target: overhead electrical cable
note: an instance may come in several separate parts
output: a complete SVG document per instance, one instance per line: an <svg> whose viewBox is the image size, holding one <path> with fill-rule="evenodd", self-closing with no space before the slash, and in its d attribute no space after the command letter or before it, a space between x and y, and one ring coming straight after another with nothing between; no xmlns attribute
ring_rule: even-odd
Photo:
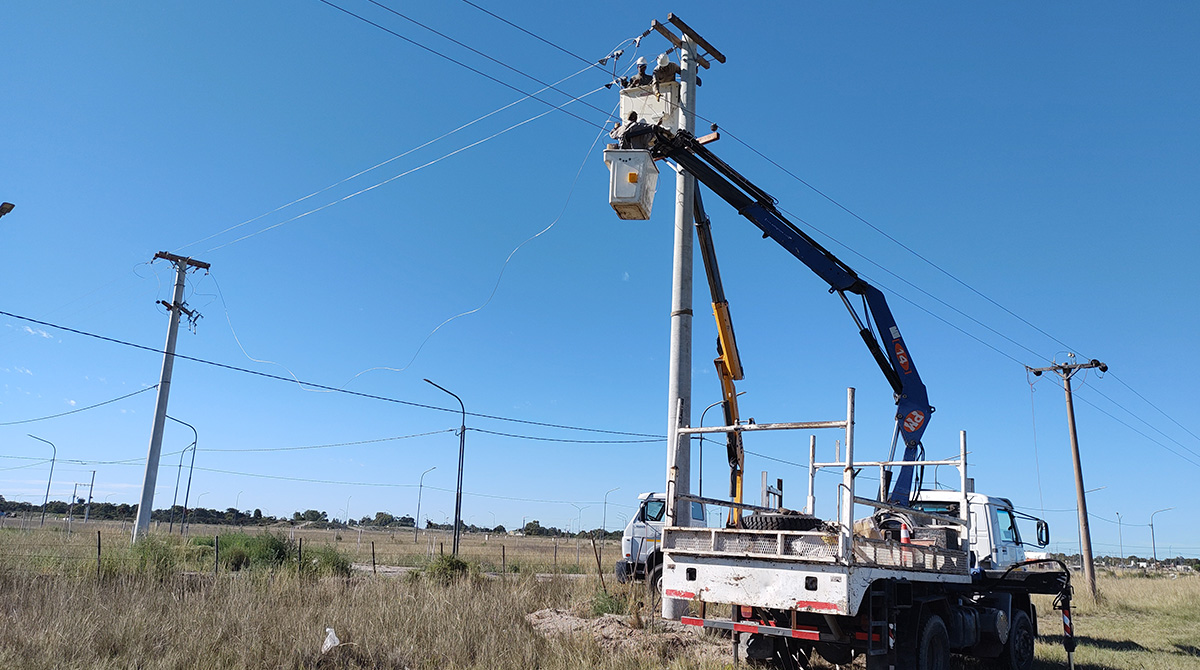
<svg viewBox="0 0 1200 670"><path fill-rule="evenodd" d="M329 444L282 447L244 448L205 448L203 452L244 453L282 452L325 449L388 442L428 436L456 431L456 428L446 429L406 435L355 441Z"/></svg>
<svg viewBox="0 0 1200 670"><path fill-rule="evenodd" d="M459 132L499 113L530 99L531 95L527 94L522 97L474 119L421 144L318 190L279 206L274 209L232 226L213 234L177 248L177 252L200 243L204 242L264 218L270 215L316 196L365 174L387 165ZM560 84L588 70L585 68L554 83Z"/></svg>
<svg viewBox="0 0 1200 670"><path fill-rule="evenodd" d="M282 226L323 210L362 194L368 192L456 155L548 115L554 110L569 105L571 100L562 105L529 118L467 145L454 150L420 165L320 206L296 215L230 241L211 248L202 253L206 254L211 253ZM585 94L585 96L598 92L604 88L600 87Z"/></svg>
<svg viewBox="0 0 1200 670"><path fill-rule="evenodd" d="M541 80L525 71L511 65L412 18L376 0L366 0L392 14L393 14L451 42L458 46L467 50L545 87L570 98L575 96ZM578 98L573 98L596 111L607 114L607 119L615 118L612 113L583 101ZM623 45L632 40L624 40L617 48ZM615 48L610 54L616 51Z"/></svg>
<svg viewBox="0 0 1200 670"><path fill-rule="evenodd" d="M367 18L342 7L329 0L318 0L318 1L398 38L410 44L459 66L487 79L557 109L553 103L542 99L500 79L486 73L465 63L405 36ZM562 109L568 115L594 127L603 128L603 126L569 111Z"/></svg>
<svg viewBox="0 0 1200 670"><path fill-rule="evenodd" d="M1121 409L1140 422L1163 437L1169 440L1195 457L1200 459L1200 454L1159 429L1137 414L1121 405L1092 385L1085 385L1080 390L1086 388L1088 392L1095 393L1111 403Z"/></svg>
<svg viewBox="0 0 1200 670"><path fill-rule="evenodd" d="M469 416L493 420L569 430L661 439L666 437L651 434L572 426L471 412L465 412ZM61 330L67 332L153 353L165 355L165 351L150 346L142 345L27 317L0 310L0 315ZM453 413L458 414L460 410L442 407L371 394L300 380L298 383L315 388L325 389L352 396L378 400L412 407ZM175 358L293 384L294 380L281 376L176 353Z"/></svg>
<svg viewBox="0 0 1200 670"><path fill-rule="evenodd" d="M468 431L504 437L529 440L565 443L598 444L626 444L653 443L664 442L666 438L655 438L631 440L586 440L555 438L524 435L514 434L469 427Z"/></svg>
<svg viewBox="0 0 1200 670"><path fill-rule="evenodd" d="M0 426L8 426L36 422L61 417L86 411L117 402L150 390L155 389L159 386L156 384L137 391L115 398L91 405L56 414L34 418L15 421L4 422L0 422Z"/></svg>
<svg viewBox="0 0 1200 670"><path fill-rule="evenodd" d="M200 471L253 478L347 486L352 486L374 488L418 488L419 485L384 482L360 482L316 479L257 473L252 473L196 466L195 470ZM463 495L467 496L523 502L557 504L601 504L601 501L577 501L524 498L472 492L463 490ZM424 484L422 488L449 493L455 493L456 489L438 487Z"/></svg>

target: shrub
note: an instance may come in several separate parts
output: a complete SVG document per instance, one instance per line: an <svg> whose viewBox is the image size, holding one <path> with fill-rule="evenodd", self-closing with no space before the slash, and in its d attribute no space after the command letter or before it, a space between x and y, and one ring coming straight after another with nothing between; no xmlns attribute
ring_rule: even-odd
<svg viewBox="0 0 1200 670"><path fill-rule="evenodd" d="M440 555L426 566L423 571L425 575L437 582L447 584L469 573L469 565L464 561L452 555Z"/></svg>

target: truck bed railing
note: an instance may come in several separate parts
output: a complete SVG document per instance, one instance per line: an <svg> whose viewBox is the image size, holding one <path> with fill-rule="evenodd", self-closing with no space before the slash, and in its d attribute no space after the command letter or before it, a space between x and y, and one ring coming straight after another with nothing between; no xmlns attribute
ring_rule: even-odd
<svg viewBox="0 0 1200 670"><path fill-rule="evenodd" d="M832 462L817 462L815 437L810 439L808 477L810 483L804 513L813 514L815 509L815 475L821 469L840 471L842 476L837 486L837 515L818 530L746 530L734 528L701 528L683 527L669 522L663 536L663 551L681 555L733 557L788 562L793 561L894 568L966 575L969 570L969 521L967 499L967 463L965 434L961 436L958 459L915 461L856 461L854 435L854 388L847 390L847 412L845 420L756 424L694 428L680 425L677 434L725 433L770 430L840 429L844 431L844 448ZM951 466L959 471L961 501L958 516L933 513L886 501L886 492L880 491L880 500L855 495L856 474L863 468L878 468L881 473L888 467L917 466ZM952 527L958 530L935 535L936 541L927 538L901 542L899 536L884 540L875 531L856 530L856 504L932 521L935 527ZM684 494L671 495L670 509L687 502L699 502L757 512L778 512L771 508ZM673 481L668 481L668 490L674 490Z"/></svg>

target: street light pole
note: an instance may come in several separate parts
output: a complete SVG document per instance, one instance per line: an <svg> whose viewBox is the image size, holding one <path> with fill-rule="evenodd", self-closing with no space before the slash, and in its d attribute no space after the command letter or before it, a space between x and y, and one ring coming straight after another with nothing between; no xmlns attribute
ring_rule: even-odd
<svg viewBox="0 0 1200 670"><path fill-rule="evenodd" d="M30 434L26 434L30 437L48 444L52 447L52 456L50 472L48 479L47 487L41 514L40 526L44 526L45 513L48 500L56 457L56 446L48 440Z"/></svg>
<svg viewBox="0 0 1200 670"><path fill-rule="evenodd" d="M1115 512L1118 519L1119 542L1120 558L1122 565L1124 561L1123 544L1122 521L1120 512Z"/></svg>
<svg viewBox="0 0 1200 670"><path fill-rule="evenodd" d="M180 452L180 459L177 471L177 478L171 511L168 534L171 534L173 530L173 524L177 502L177 494L181 475L182 461L184 456L190 448L193 452L192 464L194 461L195 448L198 442L198 433L194 427L187 423L167 415L166 418L186 426L192 430L194 435L194 440L190 445ZM188 484L190 489L191 474L192 472L190 467ZM181 535L183 528L183 521L181 517ZM185 506L184 516L186 516L186 501Z"/></svg>
<svg viewBox="0 0 1200 670"><path fill-rule="evenodd" d="M418 504L416 518L414 524L414 544L417 541L421 514L420 515L421 499L423 488L423 477L431 471L436 469L436 465L423 472L420 477L419 482Z"/></svg>
<svg viewBox="0 0 1200 670"><path fill-rule="evenodd" d="M1174 507L1167 508L1158 510L1152 513L1150 517L1150 524L1149 524L1152 536L1152 552L1153 560L1157 563L1156 547L1155 542L1153 519L1157 513L1173 510Z"/></svg>
<svg viewBox="0 0 1200 670"><path fill-rule="evenodd" d="M460 441L458 465L458 473L456 493L455 518L452 551L452 555L457 556L460 542L461 524L461 505L465 442L465 433L466 429L465 422L465 406L460 398L455 394L426 378L425 381L453 397L459 402L462 413L462 420L459 433Z"/></svg>
<svg viewBox="0 0 1200 670"><path fill-rule="evenodd" d="M606 519L607 503L607 496L611 493L619 490L619 487L614 487L605 493L603 500L602 522L601 529L601 540L598 559L602 566L603 564L603 550L607 537Z"/></svg>
<svg viewBox="0 0 1200 670"><path fill-rule="evenodd" d="M94 486L94 483L96 471L94 469L91 473L91 481L89 485L89 494L87 504L85 508L85 513L84 524L88 522L90 515L90 507L92 502Z"/></svg>

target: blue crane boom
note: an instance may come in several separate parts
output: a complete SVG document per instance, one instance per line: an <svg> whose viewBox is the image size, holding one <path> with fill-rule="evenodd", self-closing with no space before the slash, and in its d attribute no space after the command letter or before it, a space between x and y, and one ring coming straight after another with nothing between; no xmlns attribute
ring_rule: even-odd
<svg viewBox="0 0 1200 670"><path fill-rule="evenodd" d="M917 371L883 293L857 275L852 269L783 216L776 207L776 200L717 157L690 133L682 130L675 133L655 127L655 140L650 149L654 158L670 158L733 208L829 284L842 300L856 323L861 337L893 389L896 403L896 435L904 439L903 460L910 463L923 459L921 439L934 408L929 404L926 388ZM914 465L904 465L893 482L884 482L888 502L906 506L910 504ZM866 316L861 318L846 293L861 296ZM870 321L874 322L874 333L870 327Z"/></svg>

